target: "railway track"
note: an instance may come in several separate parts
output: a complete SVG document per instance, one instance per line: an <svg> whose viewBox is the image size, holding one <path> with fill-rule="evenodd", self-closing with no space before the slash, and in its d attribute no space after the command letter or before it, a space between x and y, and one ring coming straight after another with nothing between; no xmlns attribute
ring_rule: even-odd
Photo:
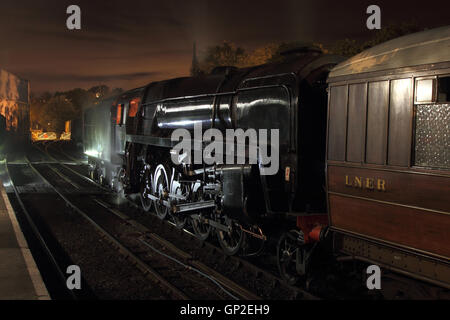
<svg viewBox="0 0 450 320"><path fill-rule="evenodd" d="M20 212L18 217L21 222L22 229L26 230L25 234L29 241L33 247L33 251L41 268L52 272L44 272L42 275L52 296L67 299L78 300L81 295L77 295L74 291L68 290L66 284L66 277L64 265L67 265L67 258L62 254L60 249L52 238L35 220L32 213L28 209L14 181L13 175L10 170L10 164L6 156L5 163L5 169L6 173L9 178L9 183L13 191L14 196L12 202L17 204L20 209ZM53 272L53 275L48 274Z"/></svg>
<svg viewBox="0 0 450 320"><path fill-rule="evenodd" d="M128 199L125 204L130 206L141 214L153 220L150 224L138 218L134 219L130 217L130 210L122 208L117 210L117 203L108 199L101 199L97 197L92 200L119 219L116 223L125 223L133 227L139 234L139 241L145 246L154 250L155 245L164 249L164 254L169 254L179 260L186 269L195 268L201 275L209 275L228 291L233 292L229 297L255 300L262 298L293 299L317 299L317 297L300 288L287 285L279 278L270 272L256 266L250 262L240 257L230 257L223 255L221 249L212 243L199 241L193 234L186 230L180 231L169 221L161 221L154 216L150 217L133 201ZM235 282L243 282L242 279L233 282L220 272L213 270L219 265L212 259L208 258L214 256L219 256L230 267L231 273L240 273L245 274L246 282L253 282L252 290L244 288ZM67 178L73 181L84 180L99 187L97 183L84 176L78 171L71 168L59 160L46 149L45 154L53 160L58 162ZM185 237L182 241L171 236L171 241L166 240L171 232L174 236L180 234ZM201 249L196 250L191 247L183 247L182 243L192 243ZM161 233L161 226L168 231ZM204 253L199 255L197 251L201 251ZM258 292L257 294L251 292Z"/></svg>
<svg viewBox="0 0 450 320"><path fill-rule="evenodd" d="M248 290L237 284L183 252L155 234L143 229L132 223L126 217L104 203L97 199L95 195L102 192L81 192L83 196L79 195L81 187L80 180L93 185L94 183L81 177L80 173L60 162L40 164L41 163L28 161L27 163L32 169L72 210L76 212L92 225L99 234L123 254L134 265L150 278L170 293L173 298L180 299L247 299L255 300L260 298ZM158 259L152 259L156 254L171 264L169 268L163 267ZM101 189L95 184L95 188ZM188 294L182 291L189 291Z"/></svg>
<svg viewBox="0 0 450 320"><path fill-rule="evenodd" d="M144 248L160 255L164 255L177 259L182 268L177 271L182 274L186 269L194 268L205 275L210 275L232 294L227 296L245 299L319 299L314 295L304 289L287 285L278 278L272 270L266 269L266 264L260 264L261 260L255 260L261 267L243 257L235 256L231 257L225 256L217 245L209 241L201 242L187 229L180 230L169 220L161 221L154 215L150 215L141 209L134 199L122 199L117 203L117 197L111 196L110 191L83 175L75 166L65 163L64 155L48 154L53 149L48 147L47 152L40 150L50 158L53 169L57 171L74 184L78 184L85 188L94 186L109 191L93 193L92 201L117 218L112 224L125 224L133 229L134 236ZM371 299L375 298L361 296L352 292L347 292L345 286L338 285L328 293L321 292L328 298L356 298ZM386 291L394 291L396 284L390 284L393 288ZM421 295L417 298L423 298L428 296ZM390 294L395 298L398 294ZM407 289L408 293L415 290ZM408 282L406 278L401 281ZM327 284L326 280L322 285ZM326 272L324 277L328 277Z"/></svg>

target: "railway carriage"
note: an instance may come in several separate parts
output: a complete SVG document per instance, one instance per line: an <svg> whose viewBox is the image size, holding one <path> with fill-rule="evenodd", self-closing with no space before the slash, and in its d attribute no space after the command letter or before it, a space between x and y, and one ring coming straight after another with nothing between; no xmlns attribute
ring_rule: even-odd
<svg viewBox="0 0 450 320"><path fill-rule="evenodd" d="M444 27L402 37L371 48L338 65L331 71L328 79L329 89L327 167L327 186L329 218L335 251L449 288L450 284L450 52L450 27Z"/></svg>

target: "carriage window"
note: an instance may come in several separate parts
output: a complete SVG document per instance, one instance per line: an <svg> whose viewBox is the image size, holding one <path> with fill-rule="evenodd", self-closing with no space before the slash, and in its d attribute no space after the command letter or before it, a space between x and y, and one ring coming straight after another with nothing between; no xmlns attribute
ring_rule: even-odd
<svg viewBox="0 0 450 320"><path fill-rule="evenodd" d="M450 127L448 119L450 119L450 104L427 104L425 105L416 105L416 112L415 147L415 165L424 167L437 168L445 168L450 169Z"/></svg>
<svg viewBox="0 0 450 320"><path fill-rule="evenodd" d="M117 106L116 123L118 125L122 125L122 117L123 111L122 113L123 106L122 104L118 104Z"/></svg>
<svg viewBox="0 0 450 320"><path fill-rule="evenodd" d="M437 78L436 102L432 102L421 104L417 101L415 107L415 127L414 164L417 166L429 168L444 169L450 169L450 126L448 120L450 117L450 77L446 76Z"/></svg>
<svg viewBox="0 0 450 320"><path fill-rule="evenodd" d="M448 77L440 77L438 80L438 102L450 102L450 76L446 76Z"/></svg>
<svg viewBox="0 0 450 320"><path fill-rule="evenodd" d="M416 82L415 91L416 89L415 95L415 99L416 103L420 103L433 102L434 100L434 95L435 79L417 79Z"/></svg>

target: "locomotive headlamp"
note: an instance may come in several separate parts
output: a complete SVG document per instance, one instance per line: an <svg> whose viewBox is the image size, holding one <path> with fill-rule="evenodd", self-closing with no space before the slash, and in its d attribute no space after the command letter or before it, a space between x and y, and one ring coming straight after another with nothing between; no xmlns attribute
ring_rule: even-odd
<svg viewBox="0 0 450 320"><path fill-rule="evenodd" d="M99 157L100 154L101 153L95 150L88 150L84 152L86 153L85 154L89 156L95 157Z"/></svg>

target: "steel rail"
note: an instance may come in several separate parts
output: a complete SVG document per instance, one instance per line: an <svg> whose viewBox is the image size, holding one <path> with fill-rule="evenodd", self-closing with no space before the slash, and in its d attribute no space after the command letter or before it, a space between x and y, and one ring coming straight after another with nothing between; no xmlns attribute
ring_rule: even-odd
<svg viewBox="0 0 450 320"><path fill-rule="evenodd" d="M52 156L47 152L34 145L33 145L36 149L43 153L47 156L52 160L55 161L60 165L69 171L75 174L81 178L92 184L106 192L110 193L113 191L101 185L89 178L80 173L75 170L74 170L61 161Z"/></svg>
<svg viewBox="0 0 450 320"><path fill-rule="evenodd" d="M188 300L189 297L173 285L156 271L127 248L120 243L118 239L109 233L92 219L84 211L80 209L62 193L47 180L27 158L28 163L35 173L43 179L65 202L71 208L85 219L106 239L116 247L121 254L130 259L135 263L137 267L157 283L164 287L175 296L184 300Z"/></svg>
<svg viewBox="0 0 450 320"><path fill-rule="evenodd" d="M247 300L259 300L262 298L257 295L244 288L233 281L220 274L203 263L198 260L193 258L190 254L178 248L173 244L167 240L162 238L135 220L129 218L121 212L112 208L107 204L100 200L94 198L94 201L128 224L141 233L143 238L147 237L156 242L169 251L183 260L188 262L188 264L182 264L192 269L196 269L216 284L218 283L220 287L225 287L227 291L230 291L241 298ZM140 241L148 246L150 245L143 240ZM233 296L228 293L228 295ZM153 249L151 250L158 251Z"/></svg>
<svg viewBox="0 0 450 320"><path fill-rule="evenodd" d="M231 297L234 295L227 293L228 290L237 294L240 298L248 300L257 300L261 299L260 297L237 284L236 283L213 270L199 261L192 261L192 265L188 267L194 270L198 269L199 273L208 277L215 283L226 288L226 290L222 290ZM137 222L131 223L129 219L123 214L111 208L107 205L96 199L92 200L97 203L134 228L145 236L147 233L150 238L169 249L173 253L182 257L186 257L187 253L183 252L179 249L173 251L174 245L168 246L169 242L159 237L155 234L150 232L150 230ZM73 204L57 190L52 185L52 187L69 205L73 206ZM61 164L59 160L53 157L48 153L48 149L45 150L48 156ZM113 243L118 246L122 246L115 237ZM86 218L92 223L96 224L90 217L86 216ZM69 170L79 176L81 175L77 171ZM97 183L89 179L90 182L98 186ZM102 231L107 233L104 229L98 226ZM51 185L44 177L42 177L47 183ZM30 163L32 167L34 166Z"/></svg>
<svg viewBox="0 0 450 320"><path fill-rule="evenodd" d="M160 237L138 222L129 218L126 214L120 212L110 207L101 201L94 199L95 203L96 202L117 216L140 232L144 233L154 240L164 246L175 254L182 258L190 255L175 246L175 245ZM261 298L245 289L239 291L239 285L230 280L227 284L227 278L223 276L197 260L195 261L191 260L194 266L207 273L213 274L222 281L221 283L228 289L235 292L244 299L253 300L257 300ZM250 269L253 269L256 273L264 275L268 277L273 278L281 283L283 281L271 273L239 257L233 257L238 262L246 266ZM289 285L284 285L297 295L299 295L309 300L317 300L319 298L301 288ZM97 186L103 188L101 185L85 176L69 168L66 168L78 176L88 180L88 181ZM125 197L128 203L139 210L143 209L127 197ZM197 237L186 229L181 229L191 237L195 238ZM211 247L212 249L219 250L215 245L205 242L207 246ZM61 162L50 155L47 156L58 162L61 166L66 167ZM168 224L175 227L174 224L169 221L163 221Z"/></svg>
<svg viewBox="0 0 450 320"><path fill-rule="evenodd" d="M80 162L80 160L73 157L68 154L64 151L62 150L61 145L59 142L58 146L59 152L72 161L78 164L78 165L82 165L84 164L82 160Z"/></svg>
<svg viewBox="0 0 450 320"><path fill-rule="evenodd" d="M61 281L63 282L66 288L66 281L67 281L65 272L62 271L56 259L49 248L45 240L41 234L38 228L34 222L25 205L15 184L8 168L8 161L6 156L5 161L5 169L8 176L17 200L30 227L35 236L38 240L45 253L50 261L56 272ZM78 300L78 298L74 291L67 289L67 292L73 300Z"/></svg>

